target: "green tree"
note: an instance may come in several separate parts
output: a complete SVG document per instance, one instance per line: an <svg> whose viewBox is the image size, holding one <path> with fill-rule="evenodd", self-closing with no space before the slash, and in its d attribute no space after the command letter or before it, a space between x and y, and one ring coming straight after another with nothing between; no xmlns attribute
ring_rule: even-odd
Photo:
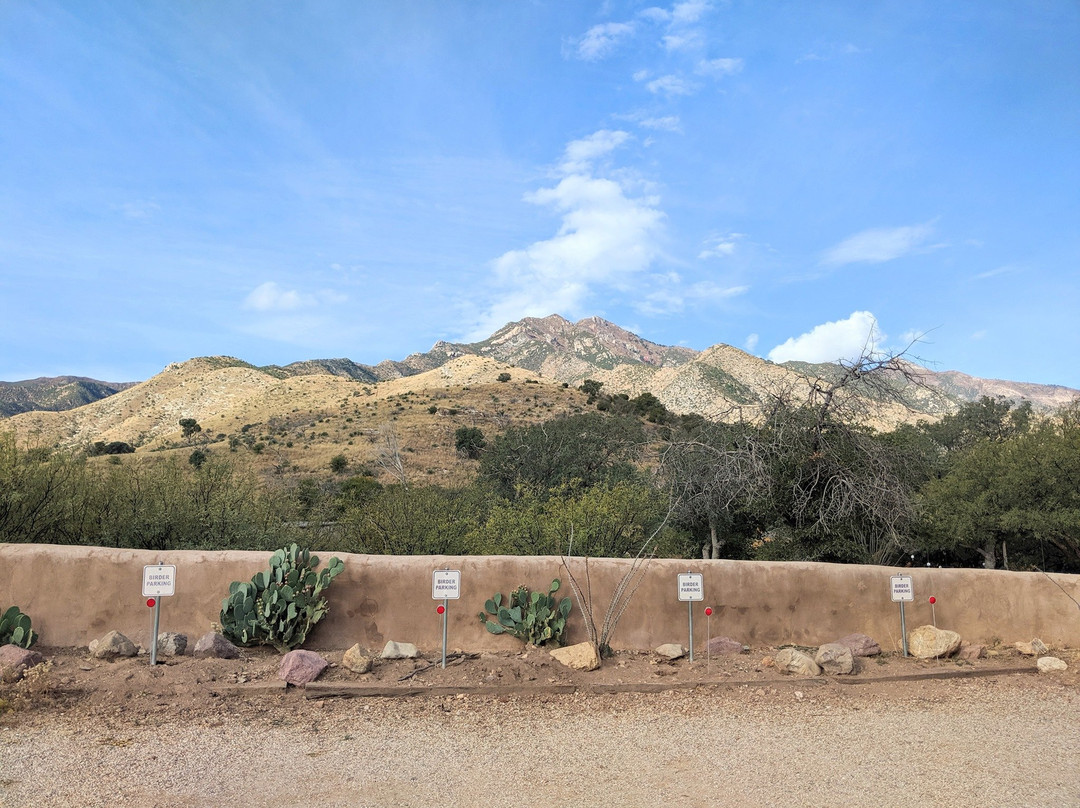
<svg viewBox="0 0 1080 808"><path fill-rule="evenodd" d="M478 427L462 426L455 431L455 447L459 455L469 459L475 460L479 458L483 449L487 443L482 431Z"/></svg>
<svg viewBox="0 0 1080 808"><path fill-rule="evenodd" d="M631 462L640 456L645 440L643 427L637 419L621 417L606 417L596 412L553 419L540 424L511 428L495 439L480 458L479 479L492 487L500 495L512 499L527 491L541 497L554 488L571 483L587 487L603 481L632 478L635 472Z"/></svg>
<svg viewBox="0 0 1080 808"><path fill-rule="evenodd" d="M330 470L336 474L341 474L348 468L348 461L345 455L340 453L333 456L330 461Z"/></svg>
<svg viewBox="0 0 1080 808"><path fill-rule="evenodd" d="M974 555L985 568L992 569L1009 559L1012 566L1035 566L1069 571L1080 569L1080 419L1076 419L1076 404L1051 420L1005 439L984 439L958 452L950 461L946 474L929 481L920 492L924 510L924 546L927 550L951 553L962 562Z"/></svg>
<svg viewBox="0 0 1080 808"><path fill-rule="evenodd" d="M191 437L202 430L202 428L194 418L181 418L178 423L182 430L182 437L186 439Z"/></svg>

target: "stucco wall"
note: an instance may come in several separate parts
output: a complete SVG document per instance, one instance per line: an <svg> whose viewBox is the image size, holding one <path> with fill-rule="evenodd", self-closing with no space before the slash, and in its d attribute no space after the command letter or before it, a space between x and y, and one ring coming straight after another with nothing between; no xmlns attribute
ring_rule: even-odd
<svg viewBox="0 0 1080 808"><path fill-rule="evenodd" d="M958 631L966 640L1011 642L1039 637L1055 647L1080 647L1080 610L1061 589L1080 601L1080 576L1014 572L961 569L912 569L791 562L653 560L614 635L612 647L646 649L664 642L688 642L687 603L677 601L677 574L690 571L703 573L705 601L694 604L695 645L722 634L754 647L789 642L813 646L856 631L871 635L887 650L900 648L899 610L889 595L889 576L902 572L912 575L916 600L906 606L908 629L931 622L930 594L936 597L937 626ZM31 617L44 645L81 646L115 628L142 645L150 640L152 616L141 594L142 566L160 562L177 566L175 596L163 598L160 629L200 637L216 620L230 581L245 580L266 567L269 553L188 551L163 553L91 547L0 544L0 608L15 604ZM441 622L430 594L434 569L460 569L462 598L449 604L448 646L474 651L517 648L517 640L488 634L475 616L496 590L507 594L519 584L545 589L556 576L563 580L562 594L571 595L567 577L557 557L401 557L340 554L346 566L328 591L330 614L315 630L306 647L341 650L355 643L377 650L389 639L416 643L423 651L436 652L441 646ZM613 590L631 564L627 559L591 559L588 566L598 624L603 619ZM579 608L575 602L568 639L572 642L586 639ZM573 560L574 575L584 585L586 577L582 559ZM703 613L707 604L715 610L710 620Z"/></svg>

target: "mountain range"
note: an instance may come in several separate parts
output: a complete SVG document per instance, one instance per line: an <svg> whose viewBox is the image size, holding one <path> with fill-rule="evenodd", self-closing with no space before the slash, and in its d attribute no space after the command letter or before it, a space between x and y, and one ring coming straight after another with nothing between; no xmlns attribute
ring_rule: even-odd
<svg viewBox="0 0 1080 808"><path fill-rule="evenodd" d="M123 441L140 448L160 448L177 443L180 418L194 418L208 430L203 437L234 435L242 425L263 427L264 439L272 438L272 425L283 447L289 435L310 445L336 437L318 424L333 423L347 444L380 432L388 421L415 424L417 444L445 445L448 425L462 421L499 428L519 420L527 421L584 408L584 396L575 389L587 378L602 383L605 392L635 396L649 392L676 414L696 412L715 420L752 419L764 400L782 390L795 397L806 395L813 380L835 378L841 367L832 364L772 363L722 343L701 351L653 343L596 316L575 322L554 315L511 322L486 339L475 343L437 342L429 351L369 366L343 359L323 359L259 367L232 357L202 357L171 365L144 382L115 384L74 377L0 383L0 413L8 417L0 429L54 446L77 447L100 441ZM981 379L955 371L937 372L911 364L894 380L908 407L888 398L869 401L870 425L885 428L920 419L934 420L983 395L1030 402L1036 411L1049 411L1080 397L1080 392L1066 387Z"/></svg>

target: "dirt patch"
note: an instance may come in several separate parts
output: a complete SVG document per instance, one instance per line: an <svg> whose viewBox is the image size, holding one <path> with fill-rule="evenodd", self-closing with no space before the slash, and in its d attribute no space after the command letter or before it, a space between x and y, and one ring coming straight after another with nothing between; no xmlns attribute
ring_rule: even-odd
<svg viewBox="0 0 1080 808"><path fill-rule="evenodd" d="M181 717L205 720L222 711L223 705L257 714L282 699L307 700L335 697L454 695L527 698L556 694L655 693L697 689L747 688L752 693L797 689L870 687L886 697L892 692L907 692L911 681L1015 675L1035 681L1052 679L1056 686L1080 687L1080 651L1056 651L1069 665L1068 671L1048 677L1035 674L1035 660L1008 649L992 650L987 658L968 662L953 660L920 661L893 653L859 659L853 675L803 678L781 674L768 662L778 649L769 647L740 655L667 661L649 652L618 652L597 671L583 672L564 667L542 649L476 654L451 653L444 670L440 656L410 660L375 660L371 673L358 675L341 665L343 651L322 653L331 665L309 688L287 687L277 674L281 656L269 648L244 649L242 658L233 660L163 657L152 667L146 655L111 662L92 659L83 648L39 648L50 668L27 683L3 686L0 696L8 705L0 724L48 721L50 716L109 715L135 724Z"/></svg>

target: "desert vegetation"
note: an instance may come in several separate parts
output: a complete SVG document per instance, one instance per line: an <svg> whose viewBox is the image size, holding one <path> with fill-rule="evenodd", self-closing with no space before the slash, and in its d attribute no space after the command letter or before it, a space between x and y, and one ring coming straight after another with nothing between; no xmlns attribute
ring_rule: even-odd
<svg viewBox="0 0 1080 808"><path fill-rule="evenodd" d="M798 394L777 389L752 421L726 423L669 411L652 395L608 394L600 382L587 380L576 388L503 381L471 392L472 417L462 424L454 394L402 392L379 400L357 381L337 414L309 412L216 429L211 418L180 420L176 442L128 452L137 442L93 442L82 450L27 445L12 434L0 434L0 541L99 545L153 549L276 549L296 542L319 551L408 554L565 554L571 534L575 555L634 557L649 538L651 551L661 556L977 566L1080 571L1080 405L1074 403L1049 416L987 396L937 420L876 430L850 406L844 387L871 384L877 367L855 366ZM450 474L434 475L417 456L435 446ZM320 459L301 465L290 453L317 442L327 447ZM478 395L488 396L494 418L475 417ZM364 411L378 411L379 430L360 425ZM556 408L540 392L561 397ZM358 441L366 446L366 460L355 451Z"/></svg>

